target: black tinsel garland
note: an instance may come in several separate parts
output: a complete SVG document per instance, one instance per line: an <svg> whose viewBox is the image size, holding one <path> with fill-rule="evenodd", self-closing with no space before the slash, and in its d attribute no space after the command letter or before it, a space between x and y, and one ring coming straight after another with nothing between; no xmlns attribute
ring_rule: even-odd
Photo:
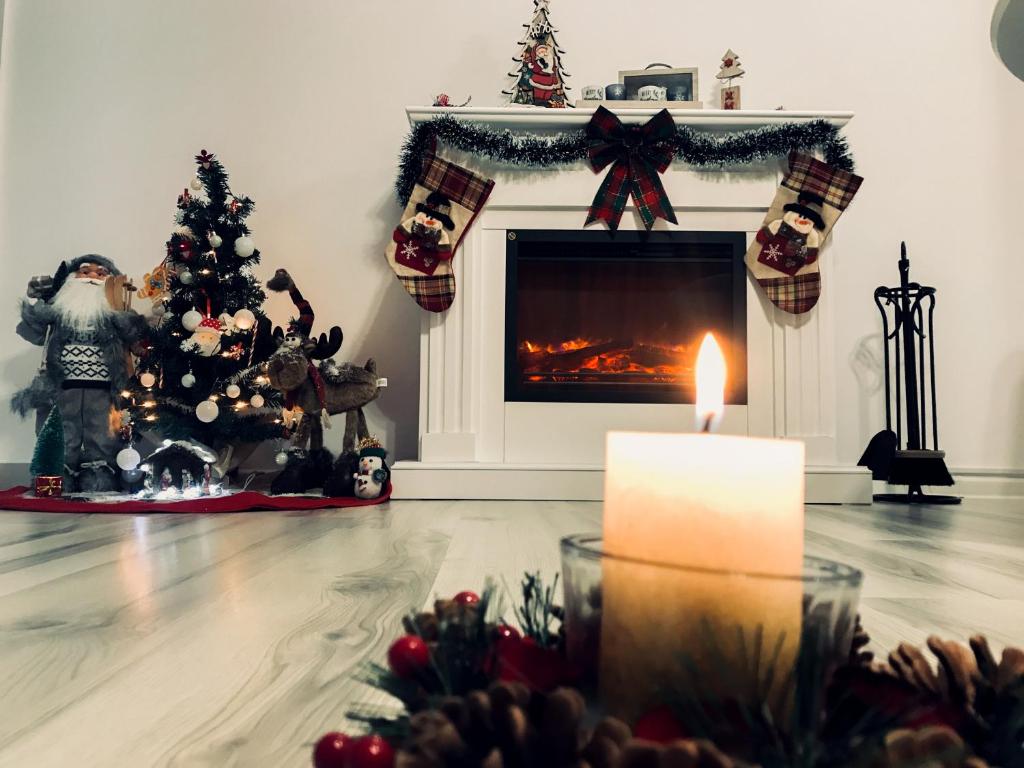
<svg viewBox="0 0 1024 768"><path fill-rule="evenodd" d="M587 158L588 141L583 130L550 137L517 135L508 129L497 131L447 115L440 115L427 122L420 123L411 130L401 149L396 191L400 204L406 203L419 176L423 160L431 151L435 140L456 149L484 156L491 160L520 166L547 167L581 161ZM714 133L685 126L678 126L672 142L676 160L698 167L749 164L787 155L792 150L819 151L829 165L852 172L855 165L846 141L835 127L823 119L806 123L795 123L727 133Z"/></svg>

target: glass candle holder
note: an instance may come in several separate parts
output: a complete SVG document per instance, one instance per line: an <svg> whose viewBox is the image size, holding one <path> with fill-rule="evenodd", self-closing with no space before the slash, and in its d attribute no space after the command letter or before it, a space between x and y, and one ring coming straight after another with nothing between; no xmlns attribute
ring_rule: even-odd
<svg viewBox="0 0 1024 768"><path fill-rule="evenodd" d="M824 687L836 667L849 659L863 574L847 565L805 556L802 575L784 576L684 568L616 556L604 551L600 534L581 534L561 539L561 554L564 590L566 650L570 664L583 672L583 687L598 692L604 709L631 722L666 701L692 700L738 701L760 709L767 705L780 721L791 714L798 687Z"/></svg>

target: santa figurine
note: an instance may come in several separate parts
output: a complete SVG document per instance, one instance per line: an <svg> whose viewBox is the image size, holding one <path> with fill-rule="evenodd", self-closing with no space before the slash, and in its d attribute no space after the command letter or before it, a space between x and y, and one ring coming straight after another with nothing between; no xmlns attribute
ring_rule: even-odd
<svg viewBox="0 0 1024 768"><path fill-rule="evenodd" d="M559 97L561 84L559 75L555 67L555 62L551 46L545 43L535 45L529 58L528 66L530 74L529 83L533 90L533 103L538 106L548 106Z"/></svg>
<svg viewBox="0 0 1024 768"><path fill-rule="evenodd" d="M817 260L824 223L820 212L823 202L821 198L810 193L801 193L796 203L785 204L783 217L770 222L757 233L756 239L762 246L757 261L793 277L803 267Z"/></svg>
<svg viewBox="0 0 1024 768"><path fill-rule="evenodd" d="M426 275L432 275L442 260L452 259L452 251L449 233L455 226L450 214L451 210L451 201L439 192L433 192L423 202L416 205L415 215L401 222L393 233L393 239L397 246L395 256L397 262Z"/></svg>
<svg viewBox="0 0 1024 768"><path fill-rule="evenodd" d="M184 340L180 346L183 351L197 353L204 357L209 357L217 353L221 348L224 328L220 319L207 316L202 319L189 338Z"/></svg>
<svg viewBox="0 0 1024 768"><path fill-rule="evenodd" d="M129 347L143 336L147 325L141 315L120 305L115 308L116 292L107 290L108 281L121 274L110 259L91 253L62 264L53 277L33 277L21 306L21 320L15 331L32 344L44 347L43 362L32 383L12 397L12 409L24 417L35 410L37 433L54 403L59 407L64 426L65 448L65 491L110 491L119 488L119 476L112 462L122 443L112 427L111 414L115 409L117 394L126 387L131 376Z"/></svg>

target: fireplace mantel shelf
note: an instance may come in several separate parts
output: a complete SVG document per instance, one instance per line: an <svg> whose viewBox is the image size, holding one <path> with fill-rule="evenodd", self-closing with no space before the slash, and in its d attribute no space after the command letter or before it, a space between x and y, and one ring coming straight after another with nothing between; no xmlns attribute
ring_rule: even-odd
<svg viewBox="0 0 1024 768"><path fill-rule="evenodd" d="M406 111L410 124L414 126L440 115L447 114L465 120L498 128L549 131L579 128L588 123L595 109L587 108L563 109L549 109L533 107L453 107L407 106ZM823 119L836 127L844 127L855 113L847 111L831 111L678 109L669 111L677 125L716 130L745 130L794 122L804 123ZM656 109L620 109L615 112L626 123L645 122L660 110Z"/></svg>

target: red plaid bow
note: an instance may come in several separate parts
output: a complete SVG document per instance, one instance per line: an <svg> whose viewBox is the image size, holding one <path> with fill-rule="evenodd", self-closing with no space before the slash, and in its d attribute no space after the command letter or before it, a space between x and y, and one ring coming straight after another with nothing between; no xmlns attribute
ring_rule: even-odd
<svg viewBox="0 0 1024 768"><path fill-rule="evenodd" d="M651 228L658 217L675 224L677 220L659 176L670 166L675 152L669 141L675 133L675 123L667 110L662 110L643 125L624 125L618 117L600 105L585 130L588 138L590 162L596 174L612 164L590 207L585 226L597 220L605 220L612 230L616 230L627 202L631 194L647 230Z"/></svg>

